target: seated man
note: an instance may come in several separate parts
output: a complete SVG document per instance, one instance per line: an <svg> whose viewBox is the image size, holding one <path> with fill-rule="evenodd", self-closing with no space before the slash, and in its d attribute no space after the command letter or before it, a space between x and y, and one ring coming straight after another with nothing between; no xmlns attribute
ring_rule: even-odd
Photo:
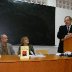
<svg viewBox="0 0 72 72"><path fill-rule="evenodd" d="M2 34L0 37L0 54L3 55L14 55L15 53L13 49L11 44L6 42L8 41L8 38L6 34Z"/></svg>

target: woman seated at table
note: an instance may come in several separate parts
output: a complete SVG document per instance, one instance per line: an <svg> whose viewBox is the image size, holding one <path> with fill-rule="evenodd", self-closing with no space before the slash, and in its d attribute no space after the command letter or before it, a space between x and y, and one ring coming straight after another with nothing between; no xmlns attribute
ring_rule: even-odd
<svg viewBox="0 0 72 72"><path fill-rule="evenodd" d="M19 45L18 56L20 54L20 50L21 46L29 46L29 54L31 55L35 54L33 46L29 44L29 40L28 36L25 36L21 38L20 47Z"/></svg>

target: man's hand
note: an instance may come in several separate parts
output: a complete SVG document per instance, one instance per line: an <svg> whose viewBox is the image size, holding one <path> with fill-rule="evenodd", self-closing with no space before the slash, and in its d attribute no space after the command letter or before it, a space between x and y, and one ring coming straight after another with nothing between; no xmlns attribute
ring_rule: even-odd
<svg viewBox="0 0 72 72"><path fill-rule="evenodd" d="M69 34L65 35L64 39L68 39L68 38L72 37L72 33L67 33Z"/></svg>
<svg viewBox="0 0 72 72"><path fill-rule="evenodd" d="M61 38L61 41L65 41L64 40L69 38L72 37L72 33L69 33L66 35L65 36L62 40Z"/></svg>

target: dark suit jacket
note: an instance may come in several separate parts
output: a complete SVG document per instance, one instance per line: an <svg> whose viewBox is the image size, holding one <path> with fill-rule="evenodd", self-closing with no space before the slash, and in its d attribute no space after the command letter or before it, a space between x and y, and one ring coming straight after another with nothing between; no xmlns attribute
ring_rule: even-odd
<svg viewBox="0 0 72 72"><path fill-rule="evenodd" d="M32 45L29 45L29 54L32 55L32 53L35 54L34 49ZM21 46L19 46L18 55L20 54L20 48L21 48ZM31 52L33 52L31 53Z"/></svg>
<svg viewBox="0 0 72 72"><path fill-rule="evenodd" d="M63 45L63 41L61 41L61 38L62 40L65 36L66 34L67 36L68 31L66 25L62 25L64 26L60 26L57 36L60 40L59 45L58 47L58 51L59 53L63 53L64 52ZM70 33L72 33L72 24L69 32Z"/></svg>

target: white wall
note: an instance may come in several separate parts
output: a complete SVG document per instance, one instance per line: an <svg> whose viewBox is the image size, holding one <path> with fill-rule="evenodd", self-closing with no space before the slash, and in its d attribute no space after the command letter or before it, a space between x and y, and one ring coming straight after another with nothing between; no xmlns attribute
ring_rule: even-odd
<svg viewBox="0 0 72 72"><path fill-rule="evenodd" d="M61 8L56 7L55 18L55 45L58 45L59 41L57 38L57 34L59 27L59 26L64 25L64 17L67 16L71 16L72 18L72 10L69 10Z"/></svg>
<svg viewBox="0 0 72 72"><path fill-rule="evenodd" d="M47 5L50 6L56 7L56 0L47 0Z"/></svg>

